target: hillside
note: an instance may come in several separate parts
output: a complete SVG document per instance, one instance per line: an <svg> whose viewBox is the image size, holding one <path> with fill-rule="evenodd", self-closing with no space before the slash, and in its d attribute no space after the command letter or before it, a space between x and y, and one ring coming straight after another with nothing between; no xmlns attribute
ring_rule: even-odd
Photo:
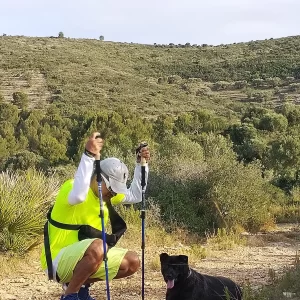
<svg viewBox="0 0 300 300"><path fill-rule="evenodd" d="M148 45L124 44L91 40L80 40L60 38L35 38L2 36L0 43L0 171L25 171L32 168L40 170L47 175L56 173L63 178L71 176L81 156L88 135L96 130L106 135L102 157L112 156L119 157L133 170L135 149L140 141L147 140L152 150L151 177L148 193L161 206L165 219L203 234L207 228L240 226L250 231L271 227L276 221L291 222L299 219L300 175L300 72L300 37L294 37L229 45L212 46ZM182 210L182 198L190 203Z"/></svg>
<svg viewBox="0 0 300 300"><path fill-rule="evenodd" d="M0 40L0 93L6 102L12 101L12 92L21 91L29 95L31 108L41 108L50 103L55 103L66 113L78 108L114 110L126 106L130 111L150 115L156 115L163 112L175 114L200 108L212 109L221 115L236 114L248 102L262 103L271 108L287 101L299 104L300 61L300 36L279 39L219 46L163 45L148 45L124 44L91 40L79 40L63 38L35 38L2 36Z"/></svg>

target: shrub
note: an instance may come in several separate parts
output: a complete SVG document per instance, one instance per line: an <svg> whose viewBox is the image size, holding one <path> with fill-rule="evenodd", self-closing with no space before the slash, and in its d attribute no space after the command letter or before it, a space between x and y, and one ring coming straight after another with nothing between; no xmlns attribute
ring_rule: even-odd
<svg viewBox="0 0 300 300"><path fill-rule="evenodd" d="M287 128L288 124L288 121L286 117L280 114L272 113L268 113L261 118L258 125L258 129L265 130L272 132L279 131L283 131Z"/></svg>
<svg viewBox="0 0 300 300"><path fill-rule="evenodd" d="M169 76L167 80L169 84L173 84L178 83L180 82L182 78L180 76L176 75L171 75L173 76Z"/></svg>
<svg viewBox="0 0 300 300"><path fill-rule="evenodd" d="M49 163L48 161L41 156L27 150L24 150L10 157L9 157L7 161L6 160L5 169L8 170L22 170L24 171L30 169L30 168L41 169L45 170Z"/></svg>
<svg viewBox="0 0 300 300"><path fill-rule="evenodd" d="M157 81L158 84L163 84L167 82L167 78L165 77L159 77Z"/></svg>
<svg viewBox="0 0 300 300"><path fill-rule="evenodd" d="M241 89L247 87L247 83L248 84L246 80L241 80L243 81L238 81L234 82L234 87L237 89Z"/></svg>
<svg viewBox="0 0 300 300"><path fill-rule="evenodd" d="M236 226L241 226L247 230L256 232L258 230L267 223L273 223L273 215L269 212L272 202L272 198L270 194L266 192L267 184L261 177L261 171L259 167L255 165L244 166L243 164L233 164L232 166L222 167L217 166L217 168L213 167L208 176L209 190L210 200L214 205L218 214L217 223L219 227L223 227L232 228Z"/></svg>
<svg viewBox="0 0 300 300"><path fill-rule="evenodd" d="M22 174L14 172L4 172L0 173L0 251L7 251L24 252L29 250L39 242L45 220L45 214L49 207L58 189L59 183L54 177L45 177L42 173L32 170L30 170Z"/></svg>
<svg viewBox="0 0 300 300"><path fill-rule="evenodd" d="M271 77L273 78L268 78L266 79L267 83L269 86L274 88L275 87L280 85L281 81L282 80L278 77Z"/></svg>
<svg viewBox="0 0 300 300"><path fill-rule="evenodd" d="M29 101L28 99L28 95L26 93L22 92L14 92L13 95L13 101L12 103L18 107L20 109L26 109L28 105Z"/></svg>
<svg viewBox="0 0 300 300"><path fill-rule="evenodd" d="M197 88L196 95L197 96L201 96L208 95L211 91L211 90L208 86L204 86L202 87L198 89Z"/></svg>
<svg viewBox="0 0 300 300"><path fill-rule="evenodd" d="M213 87L214 90L225 90L229 88L230 84L229 82L223 81L219 81L215 83Z"/></svg>
<svg viewBox="0 0 300 300"><path fill-rule="evenodd" d="M296 92L300 90L300 83L292 83L288 86L288 90L292 92Z"/></svg>

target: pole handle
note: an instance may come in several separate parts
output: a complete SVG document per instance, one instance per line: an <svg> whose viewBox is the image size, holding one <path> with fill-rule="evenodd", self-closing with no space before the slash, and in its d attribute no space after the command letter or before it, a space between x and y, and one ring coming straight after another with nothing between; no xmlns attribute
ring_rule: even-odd
<svg viewBox="0 0 300 300"><path fill-rule="evenodd" d="M96 159L95 162L96 170L97 182L100 183L101 183L102 180L101 175L100 159L100 154L97 154L95 158Z"/></svg>
<svg viewBox="0 0 300 300"><path fill-rule="evenodd" d="M95 162L96 170L97 182L100 183L101 183L102 180L101 175L100 160L100 153L97 153L95 156ZM95 138L95 139L102 138L101 135L97 135Z"/></svg>

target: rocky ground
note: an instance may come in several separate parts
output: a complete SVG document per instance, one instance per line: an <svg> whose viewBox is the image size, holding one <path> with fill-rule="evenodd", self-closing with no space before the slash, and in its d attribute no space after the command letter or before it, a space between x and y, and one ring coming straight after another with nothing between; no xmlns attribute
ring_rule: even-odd
<svg viewBox="0 0 300 300"><path fill-rule="evenodd" d="M218 250L209 251L207 258L197 261L193 264L193 268L203 273L214 275L221 275L229 277L242 284L247 282L254 288L269 284L273 277L282 275L287 267L291 267L294 263L300 246L300 232L298 226L292 225L279 227L276 231L266 234L250 235L246 235L248 242L247 246L242 246L229 250L216 251ZM40 299L59 299L62 291L61 285L47 281L46 275L42 272L39 266L38 257L34 256L20 268L1 279L0 286L0 299L19 299L23 300ZM181 247L183 255L185 247L180 244L171 249L166 247L146 249L146 254L147 262L146 266L145 299L154 300L163 300L166 292L166 287L157 266L156 271L149 259L159 255L162 252L171 252ZM141 299L141 274L139 273L125 280L118 280L111 282L110 286L111 290L111 299L128 300ZM105 286L105 282L100 282L93 285L92 290L92 294L98 299L106 299Z"/></svg>

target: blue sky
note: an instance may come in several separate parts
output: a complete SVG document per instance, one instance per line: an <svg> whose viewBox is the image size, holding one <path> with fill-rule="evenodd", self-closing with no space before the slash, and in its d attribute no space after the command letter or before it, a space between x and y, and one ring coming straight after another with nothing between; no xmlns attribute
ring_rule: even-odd
<svg viewBox="0 0 300 300"><path fill-rule="evenodd" d="M300 0L171 0L88 0L0 0L0 34L5 33L9 35L44 36L57 36L59 31L63 31L66 37L81 38L98 38L102 34L106 40L121 42L133 42L150 44L157 43L169 43L214 44L229 43L280 37L300 34L300 19L298 15L300 11Z"/></svg>

